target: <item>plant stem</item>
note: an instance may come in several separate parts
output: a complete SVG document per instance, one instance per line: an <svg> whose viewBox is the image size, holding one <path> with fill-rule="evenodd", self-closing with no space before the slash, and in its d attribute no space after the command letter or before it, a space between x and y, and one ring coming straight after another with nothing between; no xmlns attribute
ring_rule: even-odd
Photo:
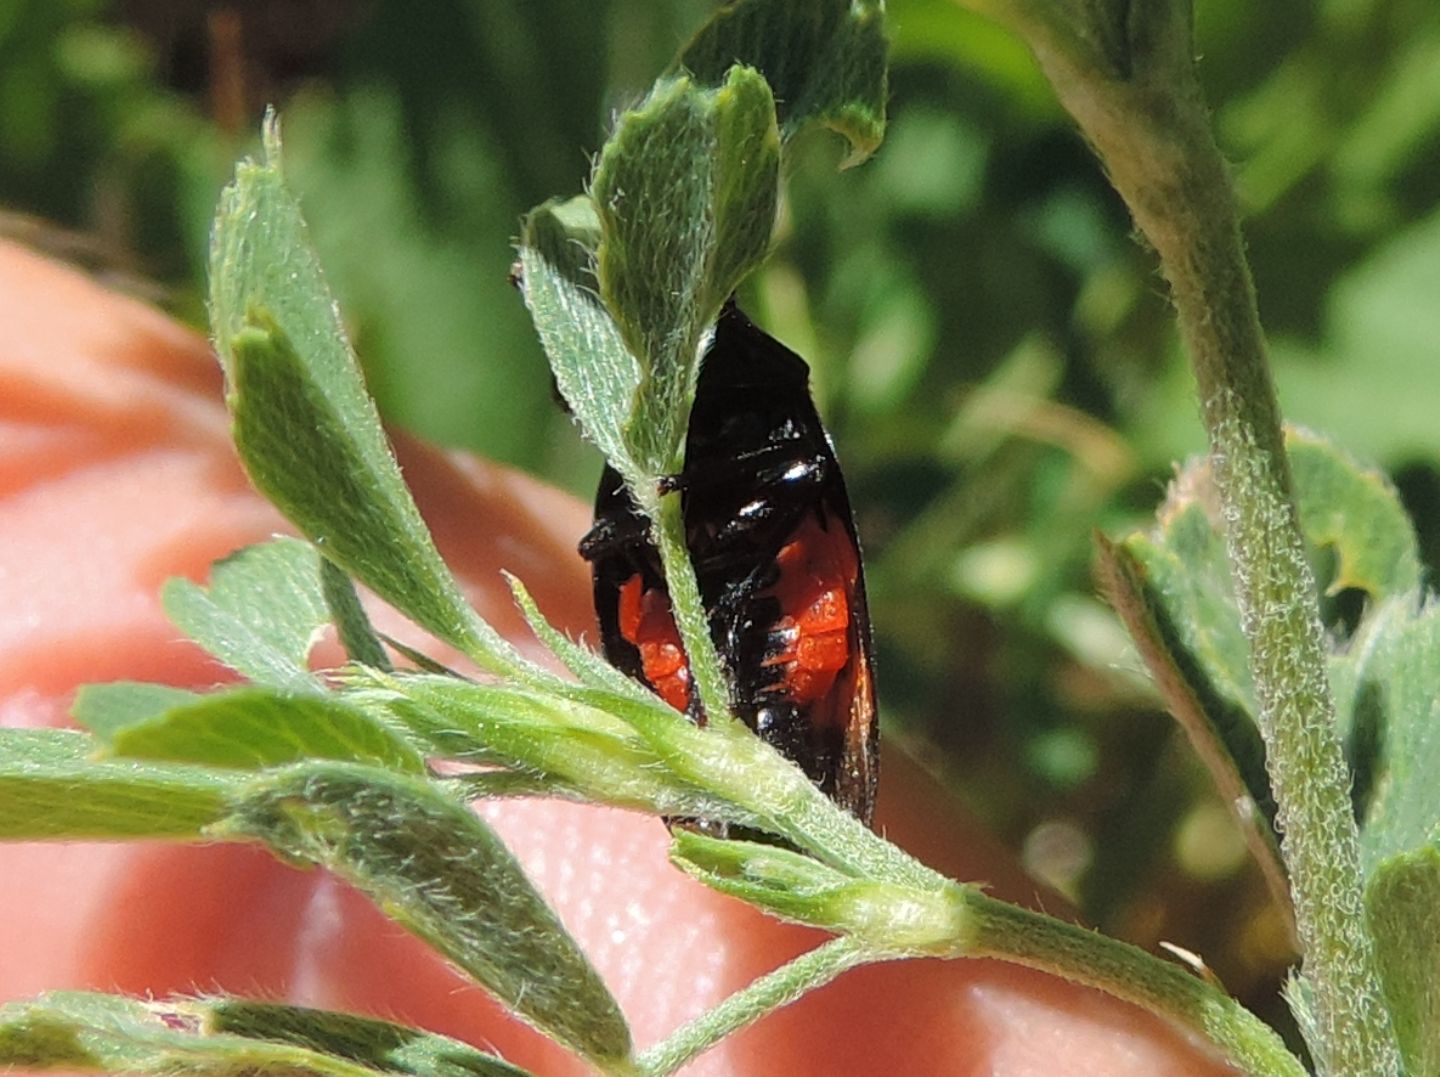
<svg viewBox="0 0 1440 1077"><path fill-rule="evenodd" d="M709 726L719 732L745 728L730 716L728 681L710 635L709 621L686 544L680 497L677 492L650 500L640 506L654 526L673 614L685 650L694 690L698 693Z"/></svg>
<svg viewBox="0 0 1440 1077"><path fill-rule="evenodd" d="M774 820L778 833L824 862L858 877L872 879L928 893L955 886L948 878L923 864L840 808L815 786L807 786L799 802L790 804L783 817Z"/></svg>
<svg viewBox="0 0 1440 1077"><path fill-rule="evenodd" d="M658 1077L674 1072L726 1036L856 966L883 958L848 938L835 938L757 979L693 1021L681 1027L639 1057L640 1072Z"/></svg>
<svg viewBox="0 0 1440 1077"><path fill-rule="evenodd" d="M973 892L967 896L972 939L967 956L988 956L1038 969L1097 988L1172 1019L1201 1034L1219 1047L1230 1063L1251 1075L1303 1077L1305 1069L1271 1028L1230 997L1180 967L1158 959L1137 948L1089 930Z"/></svg>
<svg viewBox="0 0 1440 1077"><path fill-rule="evenodd" d="M1226 538L1257 696L1258 713L1295 902L1307 978L1313 987L1318 1043L1312 1045L1323 1072L1384 1075L1400 1071L1398 1048L1378 983L1372 942L1365 929L1357 833L1348 793L1348 775L1336 726L1312 576L1305 555L1251 280L1226 167L1213 138L1194 69L1188 0L1052 5L1017 0L1009 19L1031 45L1058 94L1096 150L1146 239L1154 246L1169 284L1193 367L1227 527Z"/></svg>

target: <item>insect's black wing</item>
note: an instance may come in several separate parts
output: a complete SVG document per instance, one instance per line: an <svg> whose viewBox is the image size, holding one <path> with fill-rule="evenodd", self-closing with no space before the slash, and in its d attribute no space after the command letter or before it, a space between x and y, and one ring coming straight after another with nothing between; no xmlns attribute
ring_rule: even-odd
<svg viewBox="0 0 1440 1077"><path fill-rule="evenodd" d="M696 561L717 644L730 665L737 713L778 749L800 764L831 797L867 823L871 821L878 770L878 743L869 616L859 547L845 484L829 438L810 397L807 364L728 304L702 371L692 416L686 461L686 537ZM818 537L842 581L850 616L846 631L846 660L828 693L802 705L786 699L770 657L772 628L787 613L772 598L781 550L801 536Z"/></svg>

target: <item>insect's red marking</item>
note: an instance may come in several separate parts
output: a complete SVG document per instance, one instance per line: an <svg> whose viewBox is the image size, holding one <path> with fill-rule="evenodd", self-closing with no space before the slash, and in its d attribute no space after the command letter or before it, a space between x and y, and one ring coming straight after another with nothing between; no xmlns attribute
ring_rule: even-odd
<svg viewBox="0 0 1440 1077"><path fill-rule="evenodd" d="M618 607L618 624L622 636L638 649L645 678L666 703L684 713L690 702L690 671L667 594L660 589L646 589L641 576L637 574L628 578L620 588Z"/></svg>
<svg viewBox="0 0 1440 1077"><path fill-rule="evenodd" d="M774 689L798 706L806 706L829 695L839 674L852 659L850 595L854 594L859 570L854 545L844 528L817 515L808 515L778 554L779 578L769 592L778 601L781 613L771 636L778 648L764 661L765 666L780 667L780 680Z"/></svg>

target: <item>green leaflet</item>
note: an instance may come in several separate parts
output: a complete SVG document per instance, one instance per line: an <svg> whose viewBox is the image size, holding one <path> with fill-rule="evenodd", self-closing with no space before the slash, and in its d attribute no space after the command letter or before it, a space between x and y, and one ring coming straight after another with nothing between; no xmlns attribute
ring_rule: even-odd
<svg viewBox="0 0 1440 1077"><path fill-rule="evenodd" d="M169 580L161 592L166 612L173 623L201 646L249 680L292 692L317 692L320 687L308 670L308 654L330 616L320 586L320 557L311 544L291 538L278 538L240 550L214 563L208 589L182 577Z"/></svg>
<svg viewBox="0 0 1440 1077"><path fill-rule="evenodd" d="M736 61L757 69L766 79L774 95L781 131L787 140L808 124L817 123L844 135L851 147L843 168L859 164L872 154L884 136L887 98L887 51L883 0L740 0L723 7L683 49L674 66L692 74L700 83L719 84Z"/></svg>
<svg viewBox="0 0 1440 1077"><path fill-rule="evenodd" d="M1440 993L1436 989L1436 971L1440 966L1440 850L1436 843L1438 835L1433 833L1428 842L1412 850L1388 858L1372 870L1366 892L1366 913L1375 943L1387 1003L1409 1074L1440 1073Z"/></svg>
<svg viewBox="0 0 1440 1077"><path fill-rule="evenodd" d="M419 752L370 714L336 696L290 695L260 686L243 686L166 702L166 694L153 692L158 686L123 683L87 686L80 691L75 710L77 719L93 730L113 756L196 763L219 767L252 769L315 758L372 763L411 773L424 773L425 763ZM146 712L135 706L135 695L153 696L160 705Z"/></svg>
<svg viewBox="0 0 1440 1077"><path fill-rule="evenodd" d="M464 803L450 798L428 782L351 764L310 762L252 781L233 805L234 815L213 833L221 839L258 839L285 857L327 868L368 894L386 912L536 1026L585 1057L606 1064L629 1056L629 1032L615 1000L500 840Z"/></svg>
<svg viewBox="0 0 1440 1077"><path fill-rule="evenodd" d="M637 396L622 433L626 447L638 466L653 477L677 471L703 344L725 299L768 250L778 194L780 140L769 86L756 71L736 65L717 89L703 89L684 77L659 83L639 107L625 114L603 150L592 179L591 193L602 228L595 261L599 291L641 373Z"/></svg>
<svg viewBox="0 0 1440 1077"><path fill-rule="evenodd" d="M237 449L253 482L323 553L421 625L494 671L515 673L528 666L470 607L441 559L401 477L339 321L334 303L309 243L299 207L284 185L279 164L279 136L273 118L266 130L266 163L243 162L222 197L212 240L210 276L212 333L225 370Z"/></svg>
<svg viewBox="0 0 1440 1077"><path fill-rule="evenodd" d="M143 1001L86 992L53 992L30 1001L0 1005L0 1066L166 1075L181 1073L226 1075L269 1072L327 1077L372 1077L377 1073L409 1074L418 1077L524 1077L524 1071L457 1041L376 1020L280 1005L202 999Z"/></svg>
<svg viewBox="0 0 1440 1077"><path fill-rule="evenodd" d="M56 730L0 729L0 840L61 840L163 838L179 840L201 840L204 828L226 815L228 794L239 785L236 776L208 768L166 763L96 762L97 741L86 733Z"/></svg>

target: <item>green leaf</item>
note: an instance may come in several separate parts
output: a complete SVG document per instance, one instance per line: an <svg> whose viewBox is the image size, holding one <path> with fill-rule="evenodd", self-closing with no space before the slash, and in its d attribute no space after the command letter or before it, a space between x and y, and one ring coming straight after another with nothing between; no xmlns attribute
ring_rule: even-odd
<svg viewBox="0 0 1440 1077"><path fill-rule="evenodd" d="M291 696L258 686L246 686L195 697L147 714L134 713L129 706L133 684L87 686L82 691L79 711L113 756L195 763L218 767L254 769L314 758L370 763L416 774L425 772L425 760L416 750L366 712L332 696ZM107 702L117 696L119 706L112 711Z"/></svg>
<svg viewBox="0 0 1440 1077"><path fill-rule="evenodd" d="M291 692L317 692L320 686L308 669L308 655L330 617L320 586L320 556L311 544L291 538L278 538L234 552L213 565L208 589L184 578L171 578L162 590L163 605L171 621L197 643L251 681Z"/></svg>
<svg viewBox="0 0 1440 1077"><path fill-rule="evenodd" d="M441 676L416 674L372 679L375 689L353 691L358 705L379 708L431 746L433 753L470 762L496 764L556 782L595 801L668 815L722 818L754 825L755 817L719 795L707 794L703 782L677 772L675 762L689 753L709 761L725 748L654 698L642 699L572 686L571 699L502 684L479 684ZM730 770L743 766L740 760L732 760ZM668 731L675 741L670 743L661 731Z"/></svg>
<svg viewBox="0 0 1440 1077"><path fill-rule="evenodd" d="M1362 823L1361 852L1367 875L1392 856L1424 847L1440 820L1440 730L1440 604L1431 604L1416 617L1396 617L1372 657L1361 693L1376 709L1380 744L1374 794Z"/></svg>
<svg viewBox="0 0 1440 1077"><path fill-rule="evenodd" d="M1198 757L1206 767L1223 801L1231 808L1279 908L1290 908L1290 892L1273 825L1276 809L1265 769L1265 746L1249 712L1220 696L1175 624L1136 548L1151 552L1150 569L1157 565L1156 551L1137 536L1121 545L1096 535L1096 575L1104 595L1119 616L1171 714L1184 731ZM1161 565L1162 576L1172 565Z"/></svg>
<svg viewBox="0 0 1440 1077"><path fill-rule="evenodd" d="M967 888L957 884L923 890L848 875L803 854L771 845L739 840L724 840L680 829L673 834L671 861L709 887L746 901L783 918L843 934L894 954L954 954L967 944L965 897Z"/></svg>
<svg viewBox="0 0 1440 1077"><path fill-rule="evenodd" d="M94 761L98 745L88 734L69 731L0 729L0 840L64 840L154 838L200 840L204 828L225 816L227 794L238 786L234 776L199 766Z"/></svg>
<svg viewBox="0 0 1440 1077"><path fill-rule="evenodd" d="M531 212L523 221L520 252L522 292L561 393L586 435L627 480L636 483L644 481L643 473L631 459L623 434L640 382L640 367L626 346L615 323L601 301L594 273L594 252L599 243L600 227L592 200L583 194L567 201L551 200Z"/></svg>
<svg viewBox="0 0 1440 1077"><path fill-rule="evenodd" d="M1254 728L1254 705L1248 658L1207 468L1196 463L1177 477L1153 533L1129 536L1115 549L1135 583L1134 597L1153 617L1153 635L1146 641L1146 630L1125 617L1144 650L1153 645L1179 676L1178 684L1196 700L1217 739L1226 746L1257 804L1273 820L1273 807L1263 769L1264 752ZM1341 731L1348 736L1361 796L1369 783L1367 742L1375 733L1367 665L1378 660L1378 629L1392 619L1391 601L1414 608L1410 595L1421 577L1416 534L1392 486L1380 473L1364 466L1313 433L1291 430L1287 436L1303 529L1312 551L1330 549L1337 567L1331 593L1350 587L1364 590L1371 600L1348 649L1331 656L1331 674ZM1146 658L1158 682L1165 679L1153 660Z"/></svg>
<svg viewBox="0 0 1440 1077"><path fill-rule="evenodd" d="M1381 471L1362 465L1326 439L1307 431L1288 430L1286 442L1305 535L1313 546L1333 548L1337 562L1334 577L1326 593L1333 595L1346 588L1359 588L1375 600L1412 592L1421 582L1421 563L1415 530L1392 484Z"/></svg>
<svg viewBox="0 0 1440 1077"><path fill-rule="evenodd" d="M126 726L151 719L164 712L203 699L202 694L166 685L144 682L118 682L84 685L79 688L71 708L71 716L97 736L102 743L108 743L116 731Z"/></svg>
<svg viewBox="0 0 1440 1077"><path fill-rule="evenodd" d="M273 119L266 130L267 163L242 162L220 201L210 260L212 333L226 373L236 446L255 486L331 559L424 627L495 672L516 672L527 665L469 606L442 560L403 482L308 239L298 206L284 185L280 171L278 134Z"/></svg>
<svg viewBox="0 0 1440 1077"><path fill-rule="evenodd" d="M334 563L322 558L320 562L320 580L322 593L341 644L352 661L382 670L389 670L391 665L387 654L365 611L350 577Z"/></svg>
<svg viewBox="0 0 1440 1077"><path fill-rule="evenodd" d="M88 992L53 992L30 1001L0 1005L0 1066L165 1075L180 1073L225 1075L269 1072L327 1077L372 1077L377 1072L439 1077L523 1077L524 1072L454 1040L384 1022L283 1006L201 1000L142 1001Z"/></svg>
<svg viewBox="0 0 1440 1077"><path fill-rule="evenodd" d="M1196 463L1180 473L1159 513L1159 523L1154 532L1127 537L1121 544L1143 568L1159 610L1163 611L1199 673L1208 679L1208 693L1220 699L1225 706L1247 716L1254 715L1253 686L1250 677L1247 645L1241 629L1214 496L1207 467Z"/></svg>
<svg viewBox="0 0 1440 1077"><path fill-rule="evenodd" d="M741 0L723 7L685 47L675 65L691 73L701 84L718 85L736 62L756 69L764 76L773 92L781 130L787 140L809 123L819 123L847 138L852 149L843 167L856 165L871 155L883 138L887 98L887 49L883 0Z"/></svg>
<svg viewBox="0 0 1440 1077"><path fill-rule="evenodd" d="M426 1077L524 1077L525 1071L462 1042L406 1026L350 1014L244 1000L219 999L200 1002L208 1031L290 1044L357 1062L374 1070Z"/></svg>
<svg viewBox="0 0 1440 1077"><path fill-rule="evenodd" d="M367 893L388 914L542 1030L586 1057L601 1063L627 1058L630 1050L629 1033L620 1010L589 963L499 839L466 805L448 798L429 783L352 764L312 762L252 783L235 803L235 816L215 831L218 838L257 838L285 857L325 867Z"/></svg>
<svg viewBox="0 0 1440 1077"><path fill-rule="evenodd" d="M1440 963L1440 853L1434 832L1427 844L1385 860L1371 873L1366 892L1366 912L1376 948L1387 1005L1409 1074L1440 1074L1440 993L1435 984Z"/></svg>
<svg viewBox="0 0 1440 1077"><path fill-rule="evenodd" d="M640 362L640 386L622 435L630 457L652 478L677 470L703 346L724 300L768 251L778 192L780 142L770 90L763 77L751 69L736 66L718 89L701 89L685 77L659 83L642 105L623 115L601 155L592 180L592 195L602 228L596 265L600 291L630 354Z"/></svg>
<svg viewBox="0 0 1440 1077"><path fill-rule="evenodd" d="M1184 474L1160 513L1161 525L1154 534L1135 534L1114 545L1101 538L1097 544L1097 570L1103 590L1124 623L1167 705L1210 772L1222 796L1238 807L1242 791L1260 817L1243 817L1262 862L1278 863L1272 826L1276 810L1265 767L1265 748L1255 723L1246 647L1229 581L1223 543L1203 500L1188 497Z"/></svg>

